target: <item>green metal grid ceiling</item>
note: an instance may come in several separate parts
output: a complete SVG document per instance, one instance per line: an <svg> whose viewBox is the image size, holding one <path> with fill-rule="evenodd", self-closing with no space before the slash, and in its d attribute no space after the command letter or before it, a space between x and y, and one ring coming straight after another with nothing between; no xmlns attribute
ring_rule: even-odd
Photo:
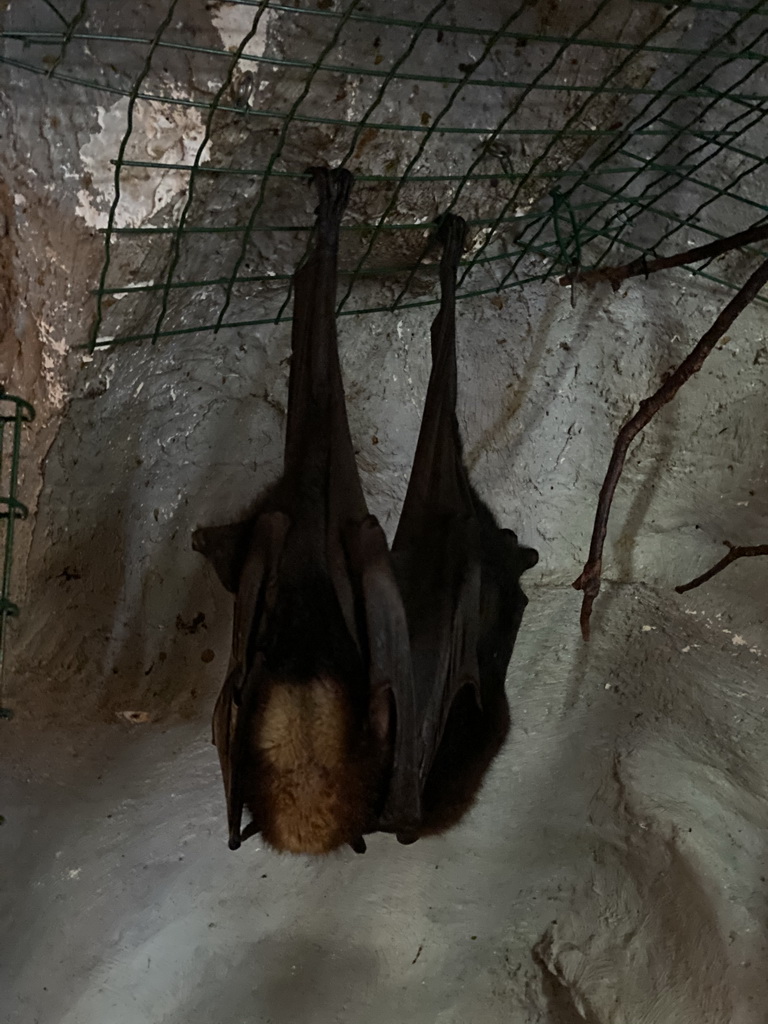
<svg viewBox="0 0 768 1024"><path fill-rule="evenodd" d="M328 0L291 4L252 0L197 5L193 20L180 0L160 0L143 5L140 26L130 6L87 0L28 0L10 5L0 59L23 73L45 75L95 107L120 110L123 132L111 158L113 181L103 223L104 261L94 288L92 347L271 322L289 317L290 276L308 241L311 196L298 186L308 163L345 163L358 181L344 232L339 314L404 309L435 302L431 259L425 245L430 221L448 207L468 218L472 238L460 279L460 295L497 294L563 273L652 252L668 253L730 234L765 217L768 2L598 0L577 4L543 2L391 2ZM137 188L162 190L171 175L176 192L141 221L130 215L130 197ZM720 264L704 264L686 271L730 287ZM152 154L163 123L178 134L178 147ZM738 258L754 261L758 248Z"/></svg>

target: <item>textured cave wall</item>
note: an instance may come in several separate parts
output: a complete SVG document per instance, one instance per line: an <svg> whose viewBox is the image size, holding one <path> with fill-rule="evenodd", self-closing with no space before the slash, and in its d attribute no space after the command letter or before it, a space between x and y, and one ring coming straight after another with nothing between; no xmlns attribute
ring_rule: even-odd
<svg viewBox="0 0 768 1024"><path fill-rule="evenodd" d="M174 1024L210 1021L497 1021L606 1024L762 1024L768 993L765 977L766 695L766 575L761 560L740 562L702 589L679 597L672 589L718 559L722 541L765 543L768 323L762 304L747 310L699 374L633 447L614 507L591 644L578 635L579 597L570 587L585 558L599 485L618 426L710 324L728 293L680 272L575 295L550 282L465 301L459 306L461 423L473 479L500 518L542 555L525 582L530 601L509 674L514 733L467 824L450 836L402 849L377 836L365 858L279 858L250 843L235 857L225 848L223 802L207 724L228 656L231 603L188 542L193 527L234 516L280 469L290 325L197 334L83 354L95 311L91 290L101 266L113 160L127 105L19 72L5 70L2 109L2 370L9 389L36 403L38 418L26 436L22 496L35 510L20 534L14 587L24 609L11 631L5 690L17 716L4 729L3 840L14 886L0 906L5 936L3 1017L19 1024ZM343 317L339 338L352 430L369 503L391 534L404 491L429 370L428 309ZM177 207L185 179L136 173L125 208L136 224L156 223ZM199 117L142 125L147 151L178 159L203 137ZM127 296L109 306L104 329L151 330L157 311L151 300ZM282 184L267 196L265 214L307 224L313 203L304 186ZM276 235L257 238L253 263L289 270L303 239ZM132 243L115 256L129 283L153 278L164 253ZM253 145L255 166L271 144L233 119L211 143L225 154ZM268 314L282 292L242 285L235 292L232 316ZM171 55L164 71L183 91L207 90L212 70ZM220 291L174 301L170 323L199 322L218 308ZM255 194L232 181L203 187L197 201L225 211ZM224 6L215 5L184 28L211 42L234 29ZM345 143L313 128L286 156L298 164ZM374 305L402 282L374 278L355 285L358 306ZM184 253L190 275L228 255L197 246ZM369 168L388 158L385 141L372 138L353 166ZM381 262L412 259L421 238L380 251ZM386 198L370 186L357 201L361 219ZM402 201L433 217L440 198L408 195ZM562 20L566 5L540 5L536 17ZM741 281L747 263L734 256L722 273ZM415 281L416 294L429 295L435 279L426 269ZM299 77L270 77L271 89L297 88ZM424 93L403 99L405 113L422 109ZM145 712L148 724L130 727L120 715Z"/></svg>

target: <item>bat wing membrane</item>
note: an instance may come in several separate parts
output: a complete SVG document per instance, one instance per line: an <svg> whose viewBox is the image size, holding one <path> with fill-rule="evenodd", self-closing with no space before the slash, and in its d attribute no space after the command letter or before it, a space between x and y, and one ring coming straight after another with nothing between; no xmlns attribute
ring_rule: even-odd
<svg viewBox="0 0 768 1024"><path fill-rule="evenodd" d="M408 719L396 724L408 734L406 741L397 736L386 824L404 825L390 829L404 842L426 832L450 827L468 807L485 769L474 768L489 762L509 726L503 682L522 608L516 609L519 569L511 574L497 563L504 534L471 487L464 463L456 411L457 385L455 305L457 269L463 249L466 226L462 219L449 214L443 218L437 237L444 245L440 268L441 304L431 328L432 367L412 471L392 550L396 576L407 614L414 684ZM401 805L400 794L412 786L414 762L422 813L421 828L411 828L409 811ZM449 779L445 794L440 792L446 761L469 780L460 787ZM452 808L448 790L461 791L470 796ZM510 600L498 600L497 592L511 594ZM473 703L464 695L468 687L473 691ZM520 557L531 565L529 553ZM510 545L516 547L516 538L509 536Z"/></svg>
<svg viewBox="0 0 768 1024"><path fill-rule="evenodd" d="M417 696L414 683L406 613L394 573L385 534L375 516L369 515L362 523L348 526L345 539L351 566L361 591L367 640L370 693L370 721L374 734L382 745L394 736L393 765L387 800L379 824L380 828L415 827L421 818L421 790L418 771L420 739L413 725L418 719Z"/></svg>
<svg viewBox="0 0 768 1024"><path fill-rule="evenodd" d="M235 849L240 845L242 813L244 804L244 776L248 754L248 732L255 703L258 699L263 659L256 647L268 624L270 610L273 605L281 552L290 522L283 512L265 512L248 524L251 538L241 565L240 582L235 601L233 643L228 674L215 706L213 717L213 741L218 751L226 797L230 847ZM233 525L199 532L213 533L230 529L239 530L244 524ZM214 545L212 550L219 555L221 548ZM222 577L212 557L214 566Z"/></svg>

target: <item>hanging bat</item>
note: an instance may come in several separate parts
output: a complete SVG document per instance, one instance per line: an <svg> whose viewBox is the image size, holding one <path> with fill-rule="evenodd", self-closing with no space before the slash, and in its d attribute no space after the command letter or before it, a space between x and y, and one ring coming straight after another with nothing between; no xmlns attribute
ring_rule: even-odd
<svg viewBox="0 0 768 1024"><path fill-rule="evenodd" d="M464 463L456 411L457 385L455 301L457 268L463 251L467 224L451 214L443 216L436 239L444 244L440 266L441 304L431 330L432 367L413 467L391 553L408 623L412 669L408 693L394 695L398 716L396 728L406 730L395 745L388 794L378 827L405 843L449 829L459 821L473 803L488 768L501 747L509 730L509 712L505 689L506 673L527 600L519 584L520 575L539 561L535 550L520 545L513 531L500 528L490 510L471 486Z"/></svg>
<svg viewBox="0 0 768 1024"><path fill-rule="evenodd" d="M335 312L339 227L353 181L349 171L310 168L319 195L314 250L295 276L292 349L283 473L243 522L195 531L192 547L208 556L224 586L235 595L233 642L228 673L214 710L213 728L226 794L230 849L258 832L276 850L320 855L347 843L364 853L363 833L373 831L386 798L388 775L398 745L407 734L393 731L392 695L412 695L407 627L384 533L366 507L349 431L337 347ZM253 819L243 830L241 818L246 807Z"/></svg>

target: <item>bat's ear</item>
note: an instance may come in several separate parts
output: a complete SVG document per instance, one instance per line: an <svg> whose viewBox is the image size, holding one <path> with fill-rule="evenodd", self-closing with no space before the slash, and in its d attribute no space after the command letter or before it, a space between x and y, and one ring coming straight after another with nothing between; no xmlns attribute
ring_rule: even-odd
<svg viewBox="0 0 768 1024"><path fill-rule="evenodd" d="M519 550L523 565L523 571L527 570L535 566L539 560L539 554L535 549L528 547L520 547Z"/></svg>
<svg viewBox="0 0 768 1024"><path fill-rule="evenodd" d="M224 587L232 593L237 593L242 567L246 556L248 539L251 525L249 521L217 527L202 528L195 531L192 536L192 548L203 554L211 563Z"/></svg>
<svg viewBox="0 0 768 1024"><path fill-rule="evenodd" d="M535 566L539 560L538 552L534 549L520 545L516 534L510 529L504 528L502 532L509 546L513 551L515 559L521 567L519 572L523 572Z"/></svg>

